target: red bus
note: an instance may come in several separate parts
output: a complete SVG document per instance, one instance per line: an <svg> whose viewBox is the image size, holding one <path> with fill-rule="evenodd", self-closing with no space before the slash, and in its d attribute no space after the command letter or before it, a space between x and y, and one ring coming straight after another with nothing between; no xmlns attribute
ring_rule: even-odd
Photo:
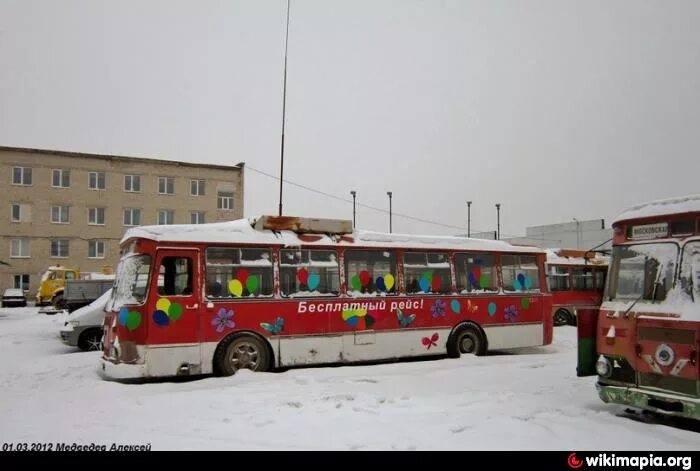
<svg viewBox="0 0 700 471"><path fill-rule="evenodd" d="M556 250L547 250L547 279L553 302L553 322L555 326L568 325L576 325L577 311L581 309L599 307L602 301L608 265L608 258L595 252L589 251L566 249L558 249Z"/></svg>
<svg viewBox="0 0 700 471"><path fill-rule="evenodd" d="M453 237L416 236L354 231L349 221L264 216L256 219L197 225L148 226L130 229L123 238L112 298L106 306L101 369L106 378L130 378L204 374L230 375L242 367L260 372L279 367L392 359L428 355L484 354L487 350L546 345L552 342L551 297L545 288L545 251L533 248L517 247L501 241L484 241Z"/></svg>
<svg viewBox="0 0 700 471"><path fill-rule="evenodd" d="M599 311L581 311L579 315L579 376L598 373L597 387L601 400L669 415L700 419L700 371L698 361L700 346L700 200L699 195L655 201L631 208L618 217L613 224L613 250L605 296Z"/></svg>

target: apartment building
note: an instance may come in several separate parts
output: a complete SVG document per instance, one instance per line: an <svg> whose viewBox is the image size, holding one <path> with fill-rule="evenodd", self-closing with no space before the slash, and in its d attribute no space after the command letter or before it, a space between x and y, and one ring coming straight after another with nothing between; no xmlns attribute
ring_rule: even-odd
<svg viewBox="0 0 700 471"><path fill-rule="evenodd" d="M243 218L244 163L229 166L197 164L153 159L22 148L0 147L0 205L6 209L0 227L0 290L10 287L24 288L34 295L42 274L51 265L76 267L85 272L98 272L104 269L115 269L119 255L119 242L128 228L141 225L168 224L198 224Z"/></svg>

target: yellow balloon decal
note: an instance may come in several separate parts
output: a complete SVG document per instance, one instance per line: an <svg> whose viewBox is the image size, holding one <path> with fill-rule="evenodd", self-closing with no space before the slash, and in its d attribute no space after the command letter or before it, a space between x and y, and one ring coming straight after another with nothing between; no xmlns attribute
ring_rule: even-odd
<svg viewBox="0 0 700 471"><path fill-rule="evenodd" d="M243 289L242 283L237 279L232 279L234 280L229 281L228 287L230 292L234 295L234 296L239 297L242 295Z"/></svg>
<svg viewBox="0 0 700 471"><path fill-rule="evenodd" d="M392 274L386 274L384 277L384 282L386 289L386 291L390 291L393 287L395 282L394 278Z"/></svg>
<svg viewBox="0 0 700 471"><path fill-rule="evenodd" d="M166 298L161 298L157 301L156 305L156 309L165 312L163 313L167 313L171 304L171 302Z"/></svg>

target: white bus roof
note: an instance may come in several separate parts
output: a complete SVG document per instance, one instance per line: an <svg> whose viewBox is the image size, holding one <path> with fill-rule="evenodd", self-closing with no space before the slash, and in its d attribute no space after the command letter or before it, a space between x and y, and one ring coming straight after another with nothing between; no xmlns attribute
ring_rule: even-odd
<svg viewBox="0 0 700 471"><path fill-rule="evenodd" d="M423 249L437 249L467 251L489 251L535 253L545 253L542 249L530 246L518 246L502 241L474 239L450 236L412 235L408 234L386 233L357 230L347 236L353 238L354 242L341 239L340 235L332 236L321 234L315 234L308 239L318 239L311 241L303 240L298 233L286 230L276 231L254 229L256 219L242 219L232 221L202 224L140 226L128 230L122 238L121 243L133 238L142 238L162 242L227 243L237 243L286 246L295 247L303 245L310 246L321 246L325 245L373 247L407 247Z"/></svg>
<svg viewBox="0 0 700 471"><path fill-rule="evenodd" d="M556 249L546 249L547 255L546 263L551 264L567 265L608 266L610 258L594 252L578 250ZM580 255L573 255L580 251Z"/></svg>
<svg viewBox="0 0 700 471"><path fill-rule="evenodd" d="M700 212L700 195L690 195L686 196L671 198L653 201L634 206L626 210L614 219L613 224L626 220L650 217L695 212Z"/></svg>

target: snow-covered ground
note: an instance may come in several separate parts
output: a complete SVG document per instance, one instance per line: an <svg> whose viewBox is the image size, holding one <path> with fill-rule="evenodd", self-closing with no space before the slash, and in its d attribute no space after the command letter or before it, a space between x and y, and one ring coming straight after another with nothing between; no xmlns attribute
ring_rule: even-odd
<svg viewBox="0 0 700 471"><path fill-rule="evenodd" d="M151 444L152 449L392 449L526 450L533 449L579 450L700 450L700 435L697 428L689 430L660 423L632 420L621 407L603 404L596 395L593 378L575 377L576 337L574 327L556 327L554 345L507 354L374 365L294 369L278 373L239 373L233 377L141 384L126 384L104 381L95 373L99 352L83 352L63 345L57 334L64 318L39 314L36 307L0 309L0 442L6 443L125 444Z"/></svg>

